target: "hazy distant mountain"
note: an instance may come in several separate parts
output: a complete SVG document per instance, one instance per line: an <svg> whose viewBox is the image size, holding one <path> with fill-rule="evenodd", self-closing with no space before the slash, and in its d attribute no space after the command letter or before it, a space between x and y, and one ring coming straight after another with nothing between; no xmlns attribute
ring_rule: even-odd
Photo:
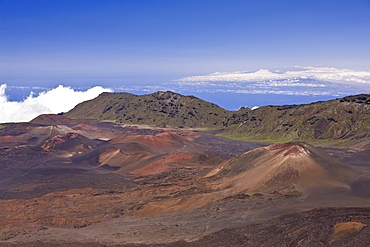
<svg viewBox="0 0 370 247"><path fill-rule="evenodd" d="M210 92L239 93L242 94L264 94L314 96L323 95L342 96L350 94L358 94L366 92L370 92L370 71L357 71L345 69L330 68L304 67L294 66L296 67L276 70L262 69L255 71L219 72L206 75L192 76L179 79L173 83L179 86L179 91L186 88L190 88L193 92L199 90Z"/></svg>

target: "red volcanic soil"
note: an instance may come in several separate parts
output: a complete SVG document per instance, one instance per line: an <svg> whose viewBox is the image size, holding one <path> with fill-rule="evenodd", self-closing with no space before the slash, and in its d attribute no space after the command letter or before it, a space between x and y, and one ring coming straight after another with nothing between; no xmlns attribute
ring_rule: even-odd
<svg viewBox="0 0 370 247"><path fill-rule="evenodd" d="M39 144L44 141L57 135L61 135L69 133L75 131L64 125L48 126L41 126L26 124L20 124L13 126L8 124L6 128L1 131L0 139L2 142L1 146L5 143L10 143L12 142L17 144L30 145L35 145Z"/></svg>
<svg viewBox="0 0 370 247"><path fill-rule="evenodd" d="M94 167L98 167L110 172L140 176L146 176L170 171L174 169L178 169L181 163L182 169L196 169L201 170L214 167L216 165L220 164L223 160L213 155L200 153L205 148L197 144L190 140L196 135L189 133L175 133L167 131L152 135L147 135L121 136L114 138L108 142L102 143L94 150L78 157L74 158L74 164L80 164L91 165Z"/></svg>
<svg viewBox="0 0 370 247"><path fill-rule="evenodd" d="M145 169L148 164L162 156L148 151L144 151L132 153L125 152L124 150L118 149L110 150L103 153L98 156L99 167L104 167L109 168L114 170L114 172L121 173L126 174L124 173L135 174L139 170ZM171 170L171 168L161 164L162 163L157 163L155 167L150 170L146 171L147 174L153 174L169 170Z"/></svg>
<svg viewBox="0 0 370 247"><path fill-rule="evenodd" d="M138 167L138 168L129 172L129 173L134 175L145 176L149 175L156 174L172 170L174 168L169 166L168 166L163 163L162 164L162 160L159 160L146 164L142 167Z"/></svg>
<svg viewBox="0 0 370 247"><path fill-rule="evenodd" d="M76 130L86 130L84 131L88 130L86 131L98 130L99 128L89 125L85 124L81 124L71 127L71 129Z"/></svg>
<svg viewBox="0 0 370 247"><path fill-rule="evenodd" d="M96 142L93 141L88 138L76 133L69 133L67 134L61 135L57 135L45 141L41 146L43 149L47 151L52 150L60 150L77 153L78 152L85 152L89 150L92 150L96 148Z"/></svg>
<svg viewBox="0 0 370 247"><path fill-rule="evenodd" d="M176 163L185 164L189 166L194 165L199 165L199 164L212 167L218 164L223 160L215 156L206 154L198 153L176 153L178 154L174 154L164 157L163 159L163 163Z"/></svg>
<svg viewBox="0 0 370 247"><path fill-rule="evenodd" d="M9 136L0 136L0 142L11 142L14 138L15 137Z"/></svg>
<svg viewBox="0 0 370 247"><path fill-rule="evenodd" d="M130 172L131 174L144 176L146 175L155 174L171 170L178 166L185 167L191 167L196 166L204 168L211 168L221 163L222 161L221 159L215 156L211 155L202 154L196 153L177 153L166 156L162 157L150 163L139 169Z"/></svg>
<svg viewBox="0 0 370 247"><path fill-rule="evenodd" d="M113 216L117 213L115 209L125 206L128 201L133 202L143 198L140 191L134 192L130 194L116 193L107 193L106 191L89 188L77 189L61 192L50 193L38 198L30 199L22 199L4 200L0 201L0 216L2 220L2 225L0 229L0 235L5 236L10 236L20 230L32 232L43 226L44 228L52 226L55 227L80 228L93 224L95 224L105 219Z"/></svg>
<svg viewBox="0 0 370 247"><path fill-rule="evenodd" d="M33 123L49 125L52 125L57 123L60 124L67 124L72 122L73 120L61 115L51 114L43 114L38 116L29 122Z"/></svg>
<svg viewBox="0 0 370 247"><path fill-rule="evenodd" d="M68 127L64 125L58 125L54 126L45 126L35 127L31 129L23 136L22 135L22 140L26 141L27 143L34 144L38 144L44 141L57 135L62 135L75 132L75 131Z"/></svg>
<svg viewBox="0 0 370 247"><path fill-rule="evenodd" d="M303 154L305 153L305 149L299 143L293 144L287 143L284 143L280 144L274 144L267 148L270 150L277 150L282 149L280 150L285 150L283 155L285 156L292 155L298 155Z"/></svg>
<svg viewBox="0 0 370 247"><path fill-rule="evenodd" d="M131 138L121 137L109 142L97 150L78 158L78 160L86 161L87 156L91 160L97 160L97 166L112 169L115 173L129 174L143 176L160 173L171 170L180 165L183 167L198 167L197 169L211 168L221 163L223 160L213 155L198 153L182 153L180 150L184 147L183 143L185 143L191 147L197 145L189 141L180 139L180 143L178 140L178 136L172 134L175 138L169 140L174 142L168 142L168 135L166 132L165 135L161 134L154 136ZM164 142L168 150L172 150L171 154L163 153L163 137L166 137ZM137 142L124 142L134 140ZM141 141L146 144L140 143L137 141ZM146 145L145 144L151 145L151 147ZM157 149L159 145L159 150Z"/></svg>
<svg viewBox="0 0 370 247"><path fill-rule="evenodd" d="M17 142L17 138L16 137L7 135L8 136L0 136L0 147L13 146L19 145L21 143Z"/></svg>
<svg viewBox="0 0 370 247"><path fill-rule="evenodd" d="M156 150L164 151L169 152L180 149L185 147L190 150L199 150L199 146L185 137L174 133L170 131L165 131L167 132L160 133L156 135L145 135L125 136L121 136L108 141L112 144L119 143L132 143L137 142L147 146Z"/></svg>
<svg viewBox="0 0 370 247"><path fill-rule="evenodd" d="M291 185L308 187L333 186L343 185L346 180L354 176L353 170L343 163L320 150L306 143L286 143L282 144L277 144L250 151L225 162L212 170L204 176L221 182L225 186L234 185L239 191L246 190L262 190Z"/></svg>
<svg viewBox="0 0 370 247"><path fill-rule="evenodd" d="M352 166L363 173L350 186L345 183L356 173L348 166L317 148L305 143L289 143L277 144L248 151L263 144L235 141L200 133L143 129L106 123L79 123L71 121L65 125L39 126L34 124L8 125L0 131L0 141L12 143L16 146L0 147L0 246L52 246L64 243L58 246L106 246L133 243L132 246L218 246L274 246L284 244L291 246L343 246L353 243L364 246L364 239L369 236L369 210L365 208L345 208L351 206L361 207L369 205L369 197L365 195L369 188L368 178L369 166L366 162L367 153L361 153L361 162ZM46 116L43 121L70 121L59 116ZM320 207L338 207L324 210L303 211ZM18 146L15 141L24 143ZM362 193L353 193L353 189Z"/></svg>
<svg viewBox="0 0 370 247"><path fill-rule="evenodd" d="M71 119L66 117L62 115L52 114L42 114L30 121L30 123L46 125L67 124L80 124L84 123L87 124L97 123L98 121L90 119Z"/></svg>

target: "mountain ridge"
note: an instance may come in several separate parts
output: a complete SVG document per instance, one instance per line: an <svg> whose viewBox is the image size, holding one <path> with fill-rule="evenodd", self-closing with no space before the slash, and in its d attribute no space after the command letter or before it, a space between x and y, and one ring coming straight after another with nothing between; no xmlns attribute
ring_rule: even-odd
<svg viewBox="0 0 370 247"><path fill-rule="evenodd" d="M126 124L139 124L160 127L189 128L224 129L221 135L237 139L256 139L261 140L265 139L283 141L297 140L332 139L341 140L370 138L370 94L363 94L343 97L327 101L320 101L308 104L275 106L269 105L252 110L243 106L238 111L228 111L214 104L192 96L184 96L176 93L159 91L155 93L141 96L125 93L103 93L93 100L83 102L70 111L62 115L74 119L94 119Z"/></svg>
<svg viewBox="0 0 370 247"><path fill-rule="evenodd" d="M72 110L64 114L68 118L82 118L114 121L120 123L143 124L160 127L201 127L210 128L213 126L221 126L218 122L226 116L228 111L220 107L215 104L204 101L193 96L184 96L176 93L160 91L152 94L139 96L127 93L103 93L93 100L83 102L79 104Z"/></svg>

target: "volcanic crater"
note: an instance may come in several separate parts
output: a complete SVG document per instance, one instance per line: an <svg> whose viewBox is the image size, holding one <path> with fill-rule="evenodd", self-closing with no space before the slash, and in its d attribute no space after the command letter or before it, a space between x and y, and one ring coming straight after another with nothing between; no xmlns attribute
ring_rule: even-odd
<svg viewBox="0 0 370 247"><path fill-rule="evenodd" d="M367 149L357 152L339 148L320 148L305 142L293 142L273 144L232 140L213 135L214 132L174 129L142 128L92 120L77 120L53 116L41 116L31 123L7 124L1 131L0 166L0 215L2 222L0 229L0 246L45 246L49 245L98 246L271 246L273 239L292 246L308 245L343 246L351 242L360 245L369 240L368 217L370 198L364 191L370 191L370 167L366 159L369 153ZM321 234L315 228L316 224L321 224L324 230ZM265 242L261 241L261 233L267 238Z"/></svg>

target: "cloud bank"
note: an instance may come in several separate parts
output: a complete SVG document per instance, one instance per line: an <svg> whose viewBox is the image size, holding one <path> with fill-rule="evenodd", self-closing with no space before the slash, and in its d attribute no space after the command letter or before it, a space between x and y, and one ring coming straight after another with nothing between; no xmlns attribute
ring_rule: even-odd
<svg viewBox="0 0 370 247"><path fill-rule="evenodd" d="M306 67L294 67L286 70L271 70L263 69L253 72L244 71L234 72L219 72L206 75L186 77L166 83L142 85L130 85L114 87L114 91L142 94L152 93L158 91L171 91L187 95L204 95L211 93L218 97L222 94L222 98L209 99L213 102L231 107L232 103L224 101L231 98L235 101L238 97L232 96L237 94L245 98L233 104L244 105L276 104L278 98L286 100L287 96L300 96L314 99L336 97L365 93L370 93L370 71L357 71L345 69ZM0 122L11 122L28 121L41 114L66 112L81 102L97 97L101 92L112 92L111 88L95 87L85 91L77 91L69 87L62 86L49 90L37 87L37 91L44 90L37 95L32 93L23 101L10 101L6 94L7 85L3 84L0 88ZM267 99L264 95L272 95ZM256 99L264 99L262 103Z"/></svg>
<svg viewBox="0 0 370 247"><path fill-rule="evenodd" d="M266 69L261 69L255 72L240 71L238 72L218 72L207 75L186 77L172 82L183 89L191 87L195 90L206 92L225 92L234 93L257 94L272 94L295 95L330 95L337 96L345 94L355 94L359 93L370 92L370 71L357 71L345 69L328 68L302 67L296 66L290 70L282 71L277 70L272 72Z"/></svg>
<svg viewBox="0 0 370 247"><path fill-rule="evenodd" d="M84 101L92 99L96 97L103 92L112 92L112 90L98 86L89 89L85 91L76 91L70 87L66 87L61 85L51 90L41 92L36 96L32 93L24 100L19 102L15 101L9 101L6 92L7 85L3 83L0 87L0 123L11 122L22 122L29 121L41 114L56 114L61 112L65 112L70 110L78 104Z"/></svg>

